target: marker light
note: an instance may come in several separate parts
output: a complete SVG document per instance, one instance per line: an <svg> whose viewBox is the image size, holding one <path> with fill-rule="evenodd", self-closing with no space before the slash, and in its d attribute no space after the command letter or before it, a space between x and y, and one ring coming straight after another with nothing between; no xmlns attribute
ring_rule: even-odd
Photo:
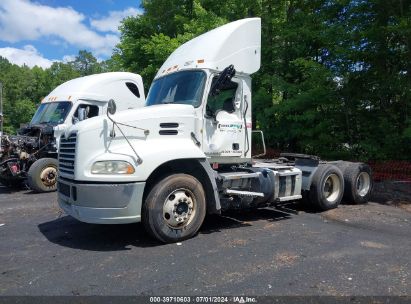
<svg viewBox="0 0 411 304"><path fill-rule="evenodd" d="M133 174L135 171L134 167L129 163L125 161L98 161L93 164L91 169L91 173L94 174Z"/></svg>

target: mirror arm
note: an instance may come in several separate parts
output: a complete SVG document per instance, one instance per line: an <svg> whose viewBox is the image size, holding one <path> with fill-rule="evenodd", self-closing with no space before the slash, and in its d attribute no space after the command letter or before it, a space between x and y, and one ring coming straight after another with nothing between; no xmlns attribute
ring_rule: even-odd
<svg viewBox="0 0 411 304"><path fill-rule="evenodd" d="M144 161L143 160L138 154L135 150L134 148L122 130L118 125L118 123L111 118L108 112L107 111L107 115L109 119L113 122L113 128L111 132L110 133L110 137L113 133L115 136L114 125L118 128L120 132L123 136L124 138L127 142L130 147L133 151L137 158L137 163L140 164Z"/></svg>
<svg viewBox="0 0 411 304"><path fill-rule="evenodd" d="M144 161L143 160L138 154L126 136L122 130L119 126L120 125L126 126L132 128L142 130L144 131L145 136L149 136L149 130L121 123L115 121L110 115L110 106L108 106L107 111L107 116L109 120L113 123L113 128L111 132L110 130L110 136L113 137L115 136L115 132L114 127L115 125L117 127L130 147L133 151L137 158L137 163L140 164ZM114 109L113 114L114 114L116 109L115 104L114 105ZM113 104L115 100L110 100L109 103L112 102Z"/></svg>

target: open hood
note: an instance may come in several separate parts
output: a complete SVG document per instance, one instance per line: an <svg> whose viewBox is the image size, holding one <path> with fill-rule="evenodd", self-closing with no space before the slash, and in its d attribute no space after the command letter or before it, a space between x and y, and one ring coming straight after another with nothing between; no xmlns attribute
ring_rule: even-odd
<svg viewBox="0 0 411 304"><path fill-rule="evenodd" d="M168 58L157 73L156 78L180 70L196 68L206 68L220 71L232 63L237 72L241 72L247 74L252 74L259 70L261 59L261 18L248 18L226 24L199 36L185 43L175 50Z"/></svg>

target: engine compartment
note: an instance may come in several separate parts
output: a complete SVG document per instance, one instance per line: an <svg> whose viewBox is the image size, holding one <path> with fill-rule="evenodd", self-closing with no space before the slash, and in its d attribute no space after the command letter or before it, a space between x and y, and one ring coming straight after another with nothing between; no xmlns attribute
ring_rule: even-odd
<svg viewBox="0 0 411 304"><path fill-rule="evenodd" d="M33 163L38 159L45 157L57 157L53 127L52 125L44 124L39 125L31 125L24 127L19 130L17 135L1 135L1 142L0 167L0 181L4 184L9 184L24 180L31 165Z"/></svg>

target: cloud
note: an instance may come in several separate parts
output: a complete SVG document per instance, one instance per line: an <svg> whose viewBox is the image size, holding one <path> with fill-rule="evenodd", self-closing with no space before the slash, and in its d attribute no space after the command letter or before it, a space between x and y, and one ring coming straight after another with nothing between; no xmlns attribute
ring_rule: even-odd
<svg viewBox="0 0 411 304"><path fill-rule="evenodd" d="M29 40L33 41L42 38L54 39L57 38L80 48L90 49L98 56L110 56L114 47L118 43L119 39L116 28L122 16L138 13L139 10L132 8L122 11L114 11L109 13L108 17L96 20L91 20L92 26L101 31L106 31L106 33L98 33L90 28L85 24L87 17L70 7L52 7L29 1L30 0L0 0L0 40L13 43L24 40Z"/></svg>
<svg viewBox="0 0 411 304"><path fill-rule="evenodd" d="M104 32L108 32L119 33L119 29L118 28L120 24L121 20L129 16L141 15L143 13L142 10L131 7L121 11L111 11L108 16L103 18L97 19L91 19L90 22L92 27L99 31Z"/></svg>
<svg viewBox="0 0 411 304"><path fill-rule="evenodd" d="M65 63L67 63L75 60L76 59L76 55L64 55L62 61Z"/></svg>
<svg viewBox="0 0 411 304"><path fill-rule="evenodd" d="M53 62L58 60L50 60L43 57L37 50L34 46L30 45L26 45L21 49L9 47L0 48L0 56L7 58L10 62L21 66L25 64L30 67L38 66L43 68L47 68L51 66Z"/></svg>

